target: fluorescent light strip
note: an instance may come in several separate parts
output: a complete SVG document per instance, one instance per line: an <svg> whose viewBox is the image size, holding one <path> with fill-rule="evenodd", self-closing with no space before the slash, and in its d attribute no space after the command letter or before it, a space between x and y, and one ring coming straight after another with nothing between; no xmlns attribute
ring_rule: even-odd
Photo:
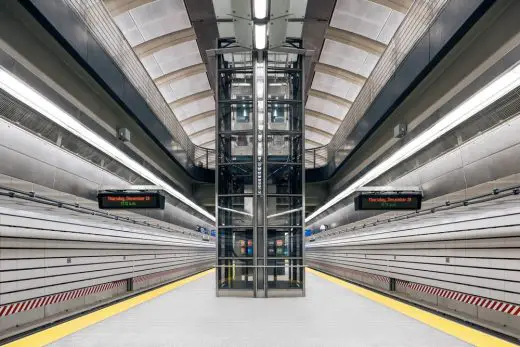
<svg viewBox="0 0 520 347"><path fill-rule="evenodd" d="M199 206L148 170L107 141L102 138L39 93L11 74L0 68L0 87L12 96L49 119L105 153L152 183L160 187L173 196L183 202L214 222L215 217Z"/></svg>
<svg viewBox="0 0 520 347"><path fill-rule="evenodd" d="M476 93L447 114L435 124L412 140L405 145L387 159L375 167L305 219L305 222L308 222L340 201L353 193L360 187L375 179L393 167L414 154L441 136L476 114L520 85L520 65L499 77Z"/></svg>
<svg viewBox="0 0 520 347"><path fill-rule="evenodd" d="M256 24L255 27L255 48L261 50L261 49L265 49L267 37L266 36L266 25L264 24Z"/></svg>
<svg viewBox="0 0 520 347"><path fill-rule="evenodd" d="M266 18L267 14L267 0L254 0L254 17L257 19L262 19Z"/></svg>

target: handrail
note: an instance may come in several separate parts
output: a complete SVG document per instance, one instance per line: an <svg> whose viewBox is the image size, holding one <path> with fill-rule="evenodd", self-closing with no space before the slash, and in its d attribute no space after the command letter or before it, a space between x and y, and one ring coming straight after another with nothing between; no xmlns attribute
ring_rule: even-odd
<svg viewBox="0 0 520 347"><path fill-rule="evenodd" d="M214 169L215 167L215 150L213 149L203 147L196 145L194 145L194 151L193 158L194 165L200 167L210 169Z"/></svg>
<svg viewBox="0 0 520 347"><path fill-rule="evenodd" d="M326 145L308 149L305 150L305 165L306 169L319 168L328 165L328 146Z"/></svg>

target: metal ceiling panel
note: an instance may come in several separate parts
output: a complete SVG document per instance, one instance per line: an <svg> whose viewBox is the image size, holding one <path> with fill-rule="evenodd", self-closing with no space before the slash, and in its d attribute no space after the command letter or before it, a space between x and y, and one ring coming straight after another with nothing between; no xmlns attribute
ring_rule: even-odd
<svg viewBox="0 0 520 347"><path fill-rule="evenodd" d="M295 22L288 22L287 25L287 35L285 36L292 38L301 38L302 34L303 27L303 23Z"/></svg>
<svg viewBox="0 0 520 347"><path fill-rule="evenodd" d="M307 0L292 0L290 2L289 17L292 18L304 18L306 13L307 5Z"/></svg>
<svg viewBox="0 0 520 347"><path fill-rule="evenodd" d="M312 96L309 96L307 101L306 108L319 112L324 113L339 119L342 120L348 111L349 107L337 104L333 102Z"/></svg>
<svg viewBox="0 0 520 347"><path fill-rule="evenodd" d="M184 4L183 0L157 0L138 7L129 11L130 15L135 23L144 40L147 41L160 36L177 31L188 28L191 26Z"/></svg>
<svg viewBox="0 0 520 347"><path fill-rule="evenodd" d="M146 70L152 79L154 79L164 75L164 73L160 66L158 64L156 60L153 55L141 59L141 61Z"/></svg>
<svg viewBox="0 0 520 347"><path fill-rule="evenodd" d="M253 28L252 21L248 19L238 18L234 18L234 23L233 21L234 27L235 37L237 42L240 46L244 47L253 48Z"/></svg>
<svg viewBox="0 0 520 347"><path fill-rule="evenodd" d="M327 144L330 140L330 138L322 135L313 131L306 130L305 133L305 135L306 139L317 142L324 145L325 144Z"/></svg>
<svg viewBox="0 0 520 347"><path fill-rule="evenodd" d="M222 38L234 37L234 24L230 22L220 22L218 23L217 24L219 37Z"/></svg>
<svg viewBox="0 0 520 347"><path fill-rule="evenodd" d="M204 91L211 89L205 72L187 77L170 83L166 85L160 87L161 92L165 98L168 103L178 100L184 97Z"/></svg>
<svg viewBox="0 0 520 347"><path fill-rule="evenodd" d="M239 18L251 20L251 15L252 11L251 6L251 1L237 0L231 0L231 12L233 17L239 17Z"/></svg>
<svg viewBox="0 0 520 347"><path fill-rule="evenodd" d="M270 2L270 18L277 18L287 16L289 16L290 3L295 1L283 0L274 0Z"/></svg>
<svg viewBox="0 0 520 347"><path fill-rule="evenodd" d="M209 131L203 133L203 134L195 136L191 135L191 137L193 141L196 145L202 144L209 141L214 139L215 137L215 132L214 128L211 128L207 130Z"/></svg>
<svg viewBox="0 0 520 347"><path fill-rule="evenodd" d="M269 21L269 28L268 26L269 34L268 32L269 38L269 48L274 48L282 46L286 42L287 26L287 18L282 17Z"/></svg>
<svg viewBox="0 0 520 347"><path fill-rule="evenodd" d="M358 74L365 77L368 77L378 61L379 57L373 54L368 53L358 48L331 40L326 39L322 51L320 58L320 62L341 68L342 69Z"/></svg>
<svg viewBox="0 0 520 347"><path fill-rule="evenodd" d="M210 127L215 125L215 116L214 114L211 116L209 116L192 122L188 124L184 125L184 127L187 133L191 134Z"/></svg>
<svg viewBox="0 0 520 347"><path fill-rule="evenodd" d="M154 58L164 74L174 71L196 64L203 63L195 40L191 41L186 42L173 46L169 47L153 54L153 60Z"/></svg>
<svg viewBox="0 0 520 347"><path fill-rule="evenodd" d="M385 44L388 44L394 35L405 16L406 15L402 13L397 11L392 11L390 15L382 29L378 37L379 41Z"/></svg>
<svg viewBox="0 0 520 347"><path fill-rule="evenodd" d="M119 15L113 18L116 24L119 28L127 40L129 44L133 47L145 41L141 33L138 29L129 12L124 13Z"/></svg>
<svg viewBox="0 0 520 347"><path fill-rule="evenodd" d="M324 73L316 72L313 81L311 88L317 90L329 93L331 94L350 101L354 101L358 94L361 89L361 86L351 83L341 78L338 78Z"/></svg>
<svg viewBox="0 0 520 347"><path fill-rule="evenodd" d="M179 121L182 121L188 118L204 112L210 111L215 109L215 102L213 96L208 97L186 104L182 105L173 109L173 110Z"/></svg>
<svg viewBox="0 0 520 347"><path fill-rule="evenodd" d="M212 0L215 14L217 20L220 19L228 19L232 18L232 13L231 0Z"/></svg>
<svg viewBox="0 0 520 347"><path fill-rule="evenodd" d="M330 25L335 27L362 35L370 38L376 40L381 32L392 11L390 8L380 5L368 0L338 0L331 21Z"/></svg>
<svg viewBox="0 0 520 347"><path fill-rule="evenodd" d="M317 117L306 114L305 119L306 124L315 128L322 129L327 132L334 134L339 126L339 124L338 123L334 123Z"/></svg>

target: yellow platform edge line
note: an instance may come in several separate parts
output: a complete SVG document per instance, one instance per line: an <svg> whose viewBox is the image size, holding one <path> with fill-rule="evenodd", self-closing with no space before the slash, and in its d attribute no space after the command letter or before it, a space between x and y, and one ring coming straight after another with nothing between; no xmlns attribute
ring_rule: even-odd
<svg viewBox="0 0 520 347"><path fill-rule="evenodd" d="M172 290L196 280L214 271L214 269L211 269L160 287L101 309L77 318L71 320L19 339L4 345L4 347L32 347L43 346L56 341L66 336L125 311L142 303L149 301Z"/></svg>
<svg viewBox="0 0 520 347"><path fill-rule="evenodd" d="M329 281L339 285L357 294L379 303L441 331L453 336L463 341L475 346L495 347L516 346L517 345L499 338L456 322L402 302L380 294L324 273L317 271L313 269L307 268L307 271Z"/></svg>

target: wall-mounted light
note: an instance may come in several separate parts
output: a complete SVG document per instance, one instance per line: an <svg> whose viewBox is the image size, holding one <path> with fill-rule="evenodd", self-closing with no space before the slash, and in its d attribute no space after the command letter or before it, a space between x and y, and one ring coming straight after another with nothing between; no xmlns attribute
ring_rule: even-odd
<svg viewBox="0 0 520 347"><path fill-rule="evenodd" d="M266 31L267 28L265 24L256 24L254 29L255 33L255 48L259 50L264 49L265 49L267 40Z"/></svg>
<svg viewBox="0 0 520 347"><path fill-rule="evenodd" d="M307 223L317 216L348 196L355 192L356 189L369 183L390 169L416 153L460 124L470 118L508 93L515 88L520 86L520 64L500 76L467 99L454 109L449 112L436 123L403 146L384 161L373 168L337 195L308 216L304 221Z"/></svg>
<svg viewBox="0 0 520 347"><path fill-rule="evenodd" d="M215 222L215 217L166 182L109 142L82 124L74 117L49 100L37 91L10 73L0 68L0 90L4 90L7 93L53 122L67 130L102 151L110 157L116 160L153 184L160 187L173 196L209 219Z"/></svg>
<svg viewBox="0 0 520 347"><path fill-rule="evenodd" d="M267 0L254 0L254 17L257 19L262 19L266 18L267 14Z"/></svg>

